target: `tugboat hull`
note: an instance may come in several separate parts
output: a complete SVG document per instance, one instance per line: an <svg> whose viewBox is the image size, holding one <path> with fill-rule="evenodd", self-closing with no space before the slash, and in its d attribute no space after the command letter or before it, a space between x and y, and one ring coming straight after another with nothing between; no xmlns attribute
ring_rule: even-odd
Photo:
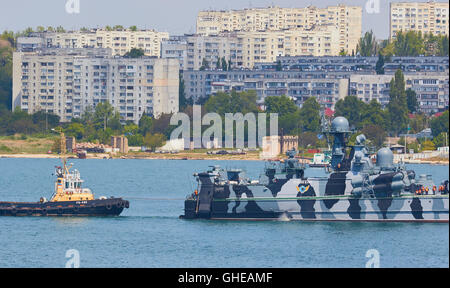
<svg viewBox="0 0 450 288"><path fill-rule="evenodd" d="M212 200L209 211L198 211L197 201L188 199L185 203L185 213L182 218L187 219L238 220L267 220L288 221L292 220L307 221L342 221L365 222L438 222L449 223L449 198L434 196L414 196L410 197L367 199L357 199L350 197L311 197L305 198L301 197L288 199L259 199L255 198Z"/></svg>
<svg viewBox="0 0 450 288"><path fill-rule="evenodd" d="M16 202L0 202L0 216L58 216L62 217L73 216L79 217L86 216L119 216L125 208L129 208L129 202L120 198L109 198L111 199L99 200L76 201L54 202L41 203L37 202L22 203Z"/></svg>

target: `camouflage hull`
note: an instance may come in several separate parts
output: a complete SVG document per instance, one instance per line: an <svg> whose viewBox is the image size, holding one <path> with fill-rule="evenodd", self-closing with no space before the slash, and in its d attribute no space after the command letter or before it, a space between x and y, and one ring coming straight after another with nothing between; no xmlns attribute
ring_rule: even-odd
<svg viewBox="0 0 450 288"><path fill-rule="evenodd" d="M119 216L125 208L129 208L129 202L120 198L109 198L111 199L100 200L78 201L56 202L37 203L15 202L0 202L0 216L59 216L64 217L73 216L77 217L88 216Z"/></svg>
<svg viewBox="0 0 450 288"><path fill-rule="evenodd" d="M254 198L214 200L211 204L210 213L196 213L197 202L192 200L186 200L186 209L185 218L202 218L220 220L274 220L287 221L291 220L314 221L335 221L412 222L440 222L449 223L449 201L448 197L417 196L413 197L384 198L380 199L358 199L346 197L316 197L284 199L274 199Z"/></svg>

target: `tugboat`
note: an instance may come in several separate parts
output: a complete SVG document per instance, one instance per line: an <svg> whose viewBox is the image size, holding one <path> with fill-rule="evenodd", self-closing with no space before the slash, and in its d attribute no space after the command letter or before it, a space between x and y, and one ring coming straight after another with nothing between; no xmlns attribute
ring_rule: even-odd
<svg viewBox="0 0 450 288"><path fill-rule="evenodd" d="M95 199L93 194L90 189L82 187L83 180L80 177L80 173L75 169L70 172L71 166L67 168L66 159L63 159L63 167L56 167L56 173L57 179L55 185L55 191L49 202L46 198L42 197L39 202L0 202L0 216L116 216L120 215L125 208L129 208L129 202L120 198L110 198L102 197Z"/></svg>
<svg viewBox="0 0 450 288"><path fill-rule="evenodd" d="M381 148L377 153L376 164L371 161L368 149L365 145L366 138L362 134L357 136L355 145L350 146L347 142L350 132L348 120L343 117L336 117L331 124L331 130L326 123L322 130L328 139L333 139L332 153L329 167L325 168L328 175L324 177L305 177L305 169L295 157L296 151L289 151L287 160L267 162L264 174L257 180L250 181L240 170L227 171L217 166L212 167L206 172L194 174L198 183L198 189L186 198L183 219L256 220L349 221L418 222L449 222L449 183L447 179L438 186L434 184L431 175L420 175L417 180L414 171L406 169L403 163L393 165L393 152L388 148Z"/></svg>

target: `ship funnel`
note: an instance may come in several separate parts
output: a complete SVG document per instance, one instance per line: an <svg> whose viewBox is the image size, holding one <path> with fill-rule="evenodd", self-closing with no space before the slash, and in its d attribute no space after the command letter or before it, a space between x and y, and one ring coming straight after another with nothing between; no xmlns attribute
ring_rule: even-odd
<svg viewBox="0 0 450 288"><path fill-rule="evenodd" d="M376 165L377 166L381 168L389 168L393 166L393 155L392 151L388 148L382 148L377 152Z"/></svg>

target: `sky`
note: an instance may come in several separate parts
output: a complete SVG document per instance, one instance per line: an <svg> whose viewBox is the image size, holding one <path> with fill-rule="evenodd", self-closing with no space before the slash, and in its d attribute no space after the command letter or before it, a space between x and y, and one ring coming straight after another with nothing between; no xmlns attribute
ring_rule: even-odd
<svg viewBox="0 0 450 288"><path fill-rule="evenodd" d="M0 31L7 30L20 31L30 27L35 28L39 26L62 26L67 30L78 29L82 27L94 28L99 27L119 25L126 27L135 25L139 28L153 29L163 32L168 32L172 35L181 35L185 33L194 33L197 13L202 10L221 10L263 7L271 5L282 7L305 7L311 5L319 7L325 7L342 3L350 5L357 5L363 7L363 33L372 29L377 39L387 39L389 35L389 4L392 0L248 0L1 0L0 9ZM79 12L70 14L66 12L66 5L67 1L80 1ZM380 3L373 9L365 9L367 2ZM401 2L427 2L423 0L401 0ZM374 12L379 5L379 11ZM441 0L437 2L447 2Z"/></svg>

